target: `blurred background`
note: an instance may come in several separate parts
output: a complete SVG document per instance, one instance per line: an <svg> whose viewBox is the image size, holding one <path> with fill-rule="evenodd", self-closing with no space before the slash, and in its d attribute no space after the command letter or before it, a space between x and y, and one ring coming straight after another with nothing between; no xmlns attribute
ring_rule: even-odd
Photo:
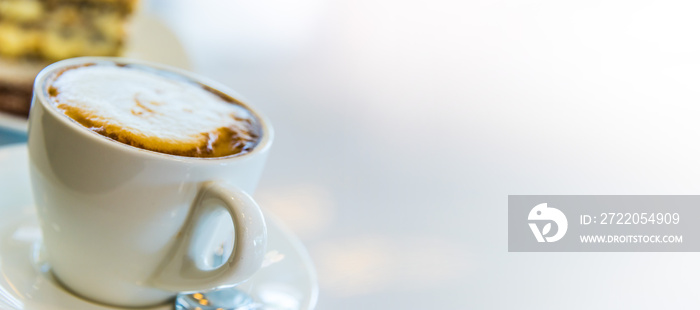
<svg viewBox="0 0 700 310"><path fill-rule="evenodd" d="M300 0L296 1L142 0L140 12L160 21L181 45L187 60L178 64L230 86L269 116L276 130L275 143L256 196L263 208L278 217L306 246L316 266L320 290L317 309L541 309L696 308L700 303L697 281L700 271L697 253L507 253L507 195L512 194L697 194L700 150L696 142L700 126L700 78L699 3L692 1L524 1L504 0L434 1ZM167 63L179 51L160 48L153 57ZM9 131L0 136L7 143L22 142L22 134Z"/></svg>

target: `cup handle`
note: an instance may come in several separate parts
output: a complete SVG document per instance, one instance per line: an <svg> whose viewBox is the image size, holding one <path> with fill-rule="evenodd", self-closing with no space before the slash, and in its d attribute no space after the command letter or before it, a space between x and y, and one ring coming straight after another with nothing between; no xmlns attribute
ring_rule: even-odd
<svg viewBox="0 0 700 310"><path fill-rule="evenodd" d="M207 182L202 185L189 216L178 237L178 243L175 247L173 252L163 263L152 279L152 285L160 289L178 292L187 292L207 290L217 287L235 285L248 279L260 268L265 254L267 235L266 225L261 210L254 200L246 193L237 187L221 182ZM233 221L235 236L234 246L227 262L212 270L204 270L197 267L192 249L196 245L194 239L197 228L205 217L211 216L222 206L229 213Z"/></svg>

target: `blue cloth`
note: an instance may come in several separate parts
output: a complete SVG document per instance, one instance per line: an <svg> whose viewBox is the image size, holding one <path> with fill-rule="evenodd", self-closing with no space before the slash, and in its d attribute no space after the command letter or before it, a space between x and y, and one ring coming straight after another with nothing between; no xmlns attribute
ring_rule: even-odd
<svg viewBox="0 0 700 310"><path fill-rule="evenodd" d="M11 144L22 143L26 143L27 139L27 137L26 133L23 133L5 129L0 129L0 146L3 146Z"/></svg>

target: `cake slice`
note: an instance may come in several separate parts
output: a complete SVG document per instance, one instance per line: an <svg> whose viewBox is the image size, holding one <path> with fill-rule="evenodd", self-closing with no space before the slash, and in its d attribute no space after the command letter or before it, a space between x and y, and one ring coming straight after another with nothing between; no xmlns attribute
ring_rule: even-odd
<svg viewBox="0 0 700 310"><path fill-rule="evenodd" d="M0 110L18 115L26 116L29 110L32 83L34 78L40 69L51 63L62 59L83 56L118 56L122 53L126 41L128 20L137 7L138 0L0 0Z"/></svg>

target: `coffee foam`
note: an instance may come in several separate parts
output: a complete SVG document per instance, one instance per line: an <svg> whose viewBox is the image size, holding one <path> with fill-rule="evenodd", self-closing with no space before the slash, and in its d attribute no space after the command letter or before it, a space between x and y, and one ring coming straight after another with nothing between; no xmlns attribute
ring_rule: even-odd
<svg viewBox="0 0 700 310"><path fill-rule="evenodd" d="M246 152L257 143L256 120L245 108L232 102L233 99L188 80L170 77L162 73L127 66L107 65L100 64L70 68L58 74L50 85L47 91L54 105L68 116L89 129L126 144L158 152L184 156L207 157L226 156Z"/></svg>

